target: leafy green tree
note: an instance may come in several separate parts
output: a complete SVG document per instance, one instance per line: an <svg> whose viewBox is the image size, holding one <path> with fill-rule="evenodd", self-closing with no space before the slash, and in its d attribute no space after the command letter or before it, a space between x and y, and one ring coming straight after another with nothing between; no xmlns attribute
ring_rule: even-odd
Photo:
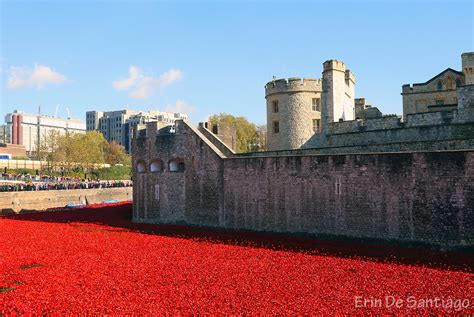
<svg viewBox="0 0 474 317"><path fill-rule="evenodd" d="M236 117L230 114L223 113L212 115L209 119L210 124L218 124L221 126L235 126L236 130L237 138L237 152L241 153L244 152L258 151L264 149L265 142L261 134L257 128L257 125L248 121L245 117Z"/></svg>
<svg viewBox="0 0 474 317"><path fill-rule="evenodd" d="M38 140L35 142L37 151L36 159L38 160L47 162L47 169L50 170L54 167L54 153L57 149L57 143L60 136L59 131L55 130L50 130L45 134L41 135L39 145Z"/></svg>
<svg viewBox="0 0 474 317"><path fill-rule="evenodd" d="M76 147L77 157L81 159L78 162L83 169L91 170L96 164L101 164L105 163L104 152L105 154L105 147L107 146L107 142L101 132L95 131L90 131L84 134L75 135L77 138L76 143Z"/></svg>
<svg viewBox="0 0 474 317"><path fill-rule="evenodd" d="M125 165L131 165L131 157L125 151L123 147L114 141L109 144L106 145L104 149L104 154L105 162L112 165L120 164Z"/></svg>
<svg viewBox="0 0 474 317"><path fill-rule="evenodd" d="M99 164L107 163L113 165L118 164L131 165L131 158L124 150L122 146L114 142L110 144L106 141L102 133L95 131L90 131L84 134L72 133L55 137L55 145L52 150L51 159L56 165L62 167L66 173L74 169L78 169L85 171L89 171L95 168Z"/></svg>
<svg viewBox="0 0 474 317"><path fill-rule="evenodd" d="M56 140L56 145L57 147L52 154L52 160L56 166L58 166L67 171L71 169L73 163L71 159L72 158L74 149L73 137L69 134L59 136Z"/></svg>

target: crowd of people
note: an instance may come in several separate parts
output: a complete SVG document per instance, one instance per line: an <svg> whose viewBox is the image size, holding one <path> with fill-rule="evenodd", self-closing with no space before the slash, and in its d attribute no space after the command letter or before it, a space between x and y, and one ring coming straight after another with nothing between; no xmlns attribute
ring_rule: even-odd
<svg viewBox="0 0 474 317"><path fill-rule="evenodd" d="M78 177L51 176L39 175L34 176L28 174L16 175L3 173L0 180L0 192L31 191L56 190L90 189L110 188L119 187L132 187L132 181L126 180L108 180L86 179L82 179Z"/></svg>

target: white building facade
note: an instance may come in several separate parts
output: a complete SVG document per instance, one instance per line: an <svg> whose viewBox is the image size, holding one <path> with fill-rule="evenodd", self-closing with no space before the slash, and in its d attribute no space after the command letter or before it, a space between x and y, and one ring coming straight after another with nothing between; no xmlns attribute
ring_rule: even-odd
<svg viewBox="0 0 474 317"><path fill-rule="evenodd" d="M39 144L53 131L60 135L64 135L67 133L86 133L86 124L80 120L68 118L66 119L43 115L34 115L25 113L21 111L15 110L15 111L6 115L5 120L7 133L6 134L8 139L6 143L16 144L25 146L28 155L31 156L36 152Z"/></svg>
<svg viewBox="0 0 474 317"><path fill-rule="evenodd" d="M130 152L133 126L143 123L150 122L156 122L172 124L177 120L188 120L188 115L181 113L175 113L156 111L151 111L145 112L130 110L119 110L117 111L109 111L105 112L99 111L90 111L86 112L86 123L87 131L97 130L100 131L108 142L115 142L123 146L127 152Z"/></svg>

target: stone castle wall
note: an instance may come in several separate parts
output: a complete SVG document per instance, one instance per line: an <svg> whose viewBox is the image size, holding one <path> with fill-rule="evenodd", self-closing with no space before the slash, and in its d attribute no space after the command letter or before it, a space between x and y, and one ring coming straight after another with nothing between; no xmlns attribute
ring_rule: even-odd
<svg viewBox="0 0 474 317"><path fill-rule="evenodd" d="M43 210L54 208L64 207L68 204L74 203L77 204L90 203L88 204L99 203L108 200L115 200L124 201L132 199L132 187L125 187L122 188L88 189L60 190L38 191L4 192L0 193L0 213L17 212L23 212Z"/></svg>
<svg viewBox="0 0 474 317"><path fill-rule="evenodd" d="M405 121L395 117L387 117L372 119L337 122L329 125L327 135L315 135L302 146L303 149L314 149L313 153L332 153L327 150L334 147L334 153L393 152L406 151L474 149L474 107L454 111L436 112L408 115Z"/></svg>
<svg viewBox="0 0 474 317"><path fill-rule="evenodd" d="M350 237L422 242L450 246L474 244L474 151L407 153L324 155L305 154L303 150L286 151L286 155L272 155L268 151L266 157L235 157L227 158L201 133L184 122L177 122L176 133L162 135L152 132L134 139L133 164L143 161L148 165L152 160L159 159L163 160L165 167L163 171L154 173L147 170L141 174L134 168L134 221L156 223L179 223L192 225L264 231L336 235ZM181 172L173 172L166 168L167 163L177 157L184 158L185 170Z"/></svg>
<svg viewBox="0 0 474 317"><path fill-rule="evenodd" d="M458 108L461 109L470 108L474 108L474 84L465 86L459 88L457 92L458 94Z"/></svg>
<svg viewBox="0 0 474 317"><path fill-rule="evenodd" d="M224 160L224 217L222 223L224 227L284 232L299 232L369 238L448 244L474 244L474 152L453 152L449 153L411 153L360 155L298 156L243 159Z"/></svg>
<svg viewBox="0 0 474 317"><path fill-rule="evenodd" d="M133 190L134 207L133 216L134 221L143 222L192 223L200 223L204 225L213 225L219 210L219 201L218 197L219 189L223 186L221 177L224 154L199 131L181 120L176 127L176 133L168 134L159 134L153 124L147 124L146 137L138 137L133 140L133 152L132 162L133 166L137 166L138 162L145 162L145 172L141 173L134 167L133 174L134 185ZM185 164L185 171L171 172L169 162L176 159L182 159ZM150 163L155 160L163 161L162 171L150 172Z"/></svg>
<svg viewBox="0 0 474 317"><path fill-rule="evenodd" d="M230 157L234 155L235 155L235 150L230 147L227 143L222 140L206 127L205 123L200 123L199 126L199 132L201 132L207 139L210 142L220 150L226 157Z"/></svg>

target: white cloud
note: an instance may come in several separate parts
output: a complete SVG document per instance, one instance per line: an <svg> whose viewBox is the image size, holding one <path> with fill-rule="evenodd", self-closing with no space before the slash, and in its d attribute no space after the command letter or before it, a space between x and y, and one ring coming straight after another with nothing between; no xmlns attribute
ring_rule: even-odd
<svg viewBox="0 0 474 317"><path fill-rule="evenodd" d="M134 66L130 66L129 71L129 77L128 79L118 80L114 81L113 84L114 88L118 90L126 90L132 86L135 83L142 77L140 69Z"/></svg>
<svg viewBox="0 0 474 317"><path fill-rule="evenodd" d="M193 112L197 110L196 109L194 106L186 104L185 102L181 100L177 100L176 104L174 105L170 105L166 106L165 111L166 112L167 112L178 113L176 112L188 114Z"/></svg>
<svg viewBox="0 0 474 317"><path fill-rule="evenodd" d="M170 69L170 70L161 75L158 79L159 84L163 87L164 87L173 83L173 82L181 80L183 76L181 71L177 69Z"/></svg>
<svg viewBox="0 0 474 317"><path fill-rule="evenodd" d="M10 67L8 83L7 84L9 89L19 89L33 87L40 89L50 84L61 84L66 82L67 78L63 75L53 70L51 67L43 65L35 65L34 69L30 69L26 67L18 67L14 66Z"/></svg>
<svg viewBox="0 0 474 317"><path fill-rule="evenodd" d="M171 69L157 78L145 75L141 69L133 65L129 67L129 77L125 79L121 79L113 81L113 87L117 90L129 90L129 96L138 99L144 99L149 97L156 91L182 79L183 75L181 70L177 69Z"/></svg>

